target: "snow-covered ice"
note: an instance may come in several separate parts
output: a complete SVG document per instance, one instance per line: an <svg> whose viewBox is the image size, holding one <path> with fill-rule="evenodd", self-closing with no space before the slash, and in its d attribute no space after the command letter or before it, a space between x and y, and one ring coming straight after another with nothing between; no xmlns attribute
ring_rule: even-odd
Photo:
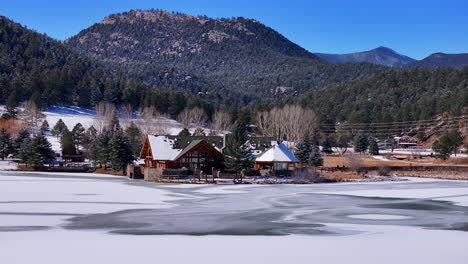
<svg viewBox="0 0 468 264"><path fill-rule="evenodd" d="M466 249L468 214L468 207L451 203L452 198L468 196L468 182L417 179L406 182L324 184L306 185L236 185L232 186L160 184L129 180L124 177L92 174L0 172L0 247L2 263L156 263L286 263L429 263L466 263L468 256Z"/></svg>

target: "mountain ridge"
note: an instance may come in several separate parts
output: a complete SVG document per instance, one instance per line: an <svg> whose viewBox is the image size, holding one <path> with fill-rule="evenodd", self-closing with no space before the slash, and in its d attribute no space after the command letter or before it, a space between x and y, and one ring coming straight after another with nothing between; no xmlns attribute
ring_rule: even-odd
<svg viewBox="0 0 468 264"><path fill-rule="evenodd" d="M155 65L193 73L201 78L207 79L209 84L207 90L222 103L247 104L252 101L272 99L301 93L329 85L367 76L387 70L387 67L364 63L334 64L327 62L291 41L273 29L255 20L241 17L212 19L205 16L195 16L152 9L147 11L136 10L110 15L65 41L65 45L78 52L100 60L115 67L120 67L125 72L150 83L154 81L151 75L152 69ZM229 96L227 100L222 99Z"/></svg>
<svg viewBox="0 0 468 264"><path fill-rule="evenodd" d="M401 54L389 48L380 46L374 49L366 51L358 52L343 54L315 53L318 56L323 59L333 63L358 62L365 62L393 67L402 67L402 66L415 61L415 59L409 57Z"/></svg>

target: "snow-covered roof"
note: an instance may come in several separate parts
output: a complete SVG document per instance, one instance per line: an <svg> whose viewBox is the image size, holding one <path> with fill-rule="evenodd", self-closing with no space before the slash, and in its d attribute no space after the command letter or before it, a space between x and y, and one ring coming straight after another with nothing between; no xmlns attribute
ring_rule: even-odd
<svg viewBox="0 0 468 264"><path fill-rule="evenodd" d="M174 140L169 139L165 136L156 136L148 135L148 138L152 153L153 160L174 160L179 154L182 150L183 149L174 149L173 147L175 143Z"/></svg>
<svg viewBox="0 0 468 264"><path fill-rule="evenodd" d="M259 162L299 162L299 160L294 156L293 152L288 149L283 143L276 142L272 142L272 147L265 152L259 156L257 157L256 161Z"/></svg>

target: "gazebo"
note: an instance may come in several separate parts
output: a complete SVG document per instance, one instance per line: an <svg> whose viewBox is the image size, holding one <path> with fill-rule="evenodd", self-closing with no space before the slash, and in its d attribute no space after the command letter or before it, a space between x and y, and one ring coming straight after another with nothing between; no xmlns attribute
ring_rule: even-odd
<svg viewBox="0 0 468 264"><path fill-rule="evenodd" d="M298 166L300 162L294 155L292 151L287 148L285 144L275 141L277 142L272 142L272 147L257 157L254 164L254 169L259 170L276 170L274 171L283 170L294 170Z"/></svg>

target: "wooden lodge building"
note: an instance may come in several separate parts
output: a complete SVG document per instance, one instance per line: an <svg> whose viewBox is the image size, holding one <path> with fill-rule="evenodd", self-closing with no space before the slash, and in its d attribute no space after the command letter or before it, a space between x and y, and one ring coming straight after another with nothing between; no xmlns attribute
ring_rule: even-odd
<svg viewBox="0 0 468 264"><path fill-rule="evenodd" d="M166 136L156 136L148 135L141 150L140 157L145 160L146 168L167 169L173 169L186 168L192 170L203 170L208 172L213 168L220 168L225 158L216 144L212 144L206 139L196 139L196 136L189 142Z"/></svg>

